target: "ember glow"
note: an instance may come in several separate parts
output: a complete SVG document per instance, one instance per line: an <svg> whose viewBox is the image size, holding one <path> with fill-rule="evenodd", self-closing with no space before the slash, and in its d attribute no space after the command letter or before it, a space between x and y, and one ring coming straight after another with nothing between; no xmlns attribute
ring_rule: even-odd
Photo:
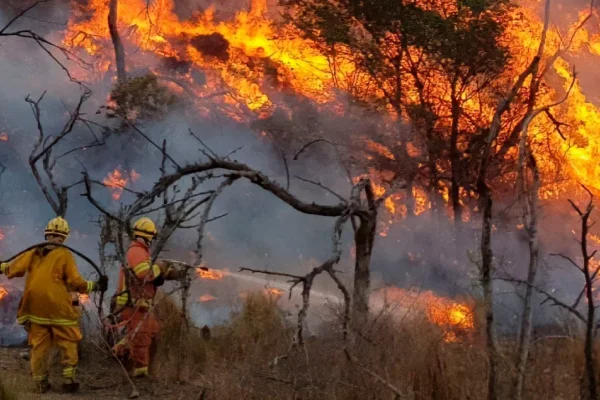
<svg viewBox="0 0 600 400"><path fill-rule="evenodd" d="M6 236L3 230L0 227L0 241L4 240L6 237Z"/></svg>
<svg viewBox="0 0 600 400"><path fill-rule="evenodd" d="M268 287L264 289L264 293L268 296L272 298L278 299L279 298L284 294L284 291L280 289L271 287Z"/></svg>
<svg viewBox="0 0 600 400"><path fill-rule="evenodd" d="M8 134L3 132L4 133L0 133L0 141L9 141L9 137Z"/></svg>
<svg viewBox="0 0 600 400"><path fill-rule="evenodd" d="M204 302L202 303L209 302L216 300L217 298L213 296L208 294L203 294L205 295L201 295L198 299L198 302Z"/></svg>
<svg viewBox="0 0 600 400"><path fill-rule="evenodd" d="M4 287L0 286L0 301L10 293L4 288Z"/></svg>
<svg viewBox="0 0 600 400"><path fill-rule="evenodd" d="M129 184L138 180L140 176L135 170L131 170L131 172L127 173L118 168L113 171L109 173L107 177L103 180L103 184L107 187L111 189L112 194L112 198L116 201L120 199L125 187Z"/></svg>
<svg viewBox="0 0 600 400"><path fill-rule="evenodd" d="M87 294L79 294L78 296L80 304L84 305L91 304L91 300Z"/></svg>

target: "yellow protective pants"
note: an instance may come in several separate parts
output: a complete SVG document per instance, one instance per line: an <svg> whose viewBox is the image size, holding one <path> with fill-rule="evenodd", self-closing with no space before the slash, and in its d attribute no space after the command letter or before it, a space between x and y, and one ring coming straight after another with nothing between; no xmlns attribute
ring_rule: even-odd
<svg viewBox="0 0 600 400"><path fill-rule="evenodd" d="M61 363L63 367L63 378L69 379L73 379L78 362L78 343L82 338L81 332L79 326L63 326L41 325L31 323L29 327L28 332L28 341L31 348L31 370L32 376L35 381L41 381L48 378L49 363L48 354L50 349L55 346L59 348L61 355Z"/></svg>

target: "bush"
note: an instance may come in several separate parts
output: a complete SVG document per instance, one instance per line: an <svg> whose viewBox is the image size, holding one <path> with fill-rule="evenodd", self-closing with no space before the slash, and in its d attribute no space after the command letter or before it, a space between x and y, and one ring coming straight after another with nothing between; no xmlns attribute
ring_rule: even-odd
<svg viewBox="0 0 600 400"><path fill-rule="evenodd" d="M180 307L170 298L160 292L155 301L159 302L154 311L161 326L160 333L156 341L153 351L151 370L153 375L159 380L164 382L187 381L202 370L206 357L205 342L202 338L200 330L192 326L187 326L182 317Z"/></svg>
<svg viewBox="0 0 600 400"><path fill-rule="evenodd" d="M150 73L144 76L128 79L122 83L118 83L111 92L110 96L112 104L106 107L109 111L106 117L120 117L128 121L133 121L139 119L156 119L165 116L176 101L176 96L167 89L159 84L157 77Z"/></svg>
<svg viewBox="0 0 600 400"><path fill-rule="evenodd" d="M251 293L246 297L242 310L238 313L234 314L230 323L213 329L215 338L211 344L212 355L214 359L223 362L235 362L241 360L264 360L286 345L294 331L286 325L281 312L274 299L261 293Z"/></svg>

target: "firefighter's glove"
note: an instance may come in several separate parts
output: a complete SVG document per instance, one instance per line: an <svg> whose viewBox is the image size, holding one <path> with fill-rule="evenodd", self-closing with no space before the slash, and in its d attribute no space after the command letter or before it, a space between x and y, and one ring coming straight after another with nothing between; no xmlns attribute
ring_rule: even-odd
<svg viewBox="0 0 600 400"><path fill-rule="evenodd" d="M94 289L96 291L105 292L108 288L108 277L105 275L101 275L98 280L95 284Z"/></svg>
<svg viewBox="0 0 600 400"><path fill-rule="evenodd" d="M8 268L9 264L10 263L3 262L1 263L0 264L0 275L5 273Z"/></svg>

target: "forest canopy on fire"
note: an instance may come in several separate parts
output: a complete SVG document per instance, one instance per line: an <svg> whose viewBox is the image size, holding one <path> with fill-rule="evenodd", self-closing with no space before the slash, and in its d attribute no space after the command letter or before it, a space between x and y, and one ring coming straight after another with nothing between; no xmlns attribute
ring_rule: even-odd
<svg viewBox="0 0 600 400"><path fill-rule="evenodd" d="M600 240L593 228L594 202L600 191L600 111L594 85L600 48L600 17L594 2L479 0L226 0L214 4L207 0L53 0L24 2L11 0L0 2L0 85L0 158L1 196L0 251L14 253L24 240L41 235L41 221L54 213L73 221L74 243L94 250L100 237L99 259L106 274L121 261L132 220L144 214L157 219L160 227L152 258L168 247L194 265L238 266L247 273L283 276L302 292L294 342L301 346L312 284L317 276L325 276L343 305L340 324L344 340L366 320L372 304L387 304L388 297L412 299L414 285L426 291L421 305L429 321L444 327L443 341L454 344L480 324L485 337L490 399L494 400L499 356L494 317L509 331L519 331L516 387L520 397L533 323L548 320L546 312L532 313L534 295L585 326L586 388L595 392L592 347L597 328L595 306L599 265L593 256ZM237 275L205 270L196 271L199 278L218 280ZM181 306L186 317L190 283L181 285ZM513 300L498 300L498 286L509 287ZM211 305L218 297L204 292L197 301ZM570 267L570 273L546 266Z"/></svg>

